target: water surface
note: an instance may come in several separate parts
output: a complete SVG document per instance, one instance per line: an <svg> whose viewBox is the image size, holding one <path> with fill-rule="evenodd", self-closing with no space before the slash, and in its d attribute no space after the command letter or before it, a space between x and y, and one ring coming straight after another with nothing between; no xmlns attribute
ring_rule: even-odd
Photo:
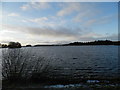
<svg viewBox="0 0 120 90"><path fill-rule="evenodd" d="M51 75L60 76L58 77L66 76L70 76L75 78L79 77L84 78L110 78L108 77L113 78L117 77L118 73L118 46L113 46L110 45L106 46L61 46L37 47L28 47L22 48L27 51L35 54L42 57L46 57L45 58L50 60L50 65L54 68L51 71Z"/></svg>
<svg viewBox="0 0 120 90"><path fill-rule="evenodd" d="M49 76L58 77L62 77L79 78L114 78L118 77L118 47L120 46L110 46L112 45L104 46L96 46L92 45L94 46L50 46L32 47L26 47L20 48L23 50L28 53L33 54L33 55L35 58L40 57L44 57L45 59L50 61L49 64L51 67L51 71L49 72ZM2 50L1 48L0 51Z"/></svg>

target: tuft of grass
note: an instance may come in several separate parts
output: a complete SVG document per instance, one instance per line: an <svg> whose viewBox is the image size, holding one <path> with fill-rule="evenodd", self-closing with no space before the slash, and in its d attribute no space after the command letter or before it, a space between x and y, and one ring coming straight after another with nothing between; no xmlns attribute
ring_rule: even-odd
<svg viewBox="0 0 120 90"><path fill-rule="evenodd" d="M33 52L28 52L27 50L21 49L3 49L2 52L2 78L3 80L13 82L27 80L25 81L29 80L36 79L36 80L42 78L42 76L45 76L45 73L49 71L50 67L49 68L49 63L50 61L45 59L44 57L41 57L37 55L32 53Z"/></svg>

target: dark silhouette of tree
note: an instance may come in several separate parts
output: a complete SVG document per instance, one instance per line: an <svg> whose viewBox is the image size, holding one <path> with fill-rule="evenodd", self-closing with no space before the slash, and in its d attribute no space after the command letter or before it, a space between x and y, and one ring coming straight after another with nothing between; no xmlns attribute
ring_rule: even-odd
<svg viewBox="0 0 120 90"><path fill-rule="evenodd" d="M1 44L1 45L2 48L6 48L9 47L5 44Z"/></svg>
<svg viewBox="0 0 120 90"><path fill-rule="evenodd" d="M65 45L120 45L120 41L116 41L104 40L97 40L99 41L86 42L75 42L67 44Z"/></svg>
<svg viewBox="0 0 120 90"><path fill-rule="evenodd" d="M26 47L31 47L33 45L26 45Z"/></svg>
<svg viewBox="0 0 120 90"><path fill-rule="evenodd" d="M9 42L8 47L9 48L21 48L21 44L18 42Z"/></svg>

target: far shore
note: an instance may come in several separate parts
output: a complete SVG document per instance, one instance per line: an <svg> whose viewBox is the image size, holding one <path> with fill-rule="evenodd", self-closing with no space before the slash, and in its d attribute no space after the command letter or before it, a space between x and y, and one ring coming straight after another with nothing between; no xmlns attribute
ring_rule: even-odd
<svg viewBox="0 0 120 90"><path fill-rule="evenodd" d="M4 48L15 48L28 47L34 47L47 46L87 46L100 45L120 45L120 41L116 41L106 40L99 40L95 41L83 42L74 42L66 44L52 44L46 45L48 44L44 44L40 45L42 44L32 45L28 44L30 45L26 45L22 46L19 42L10 42L11 43L13 43L13 44L12 46L4 44L1 44L1 47ZM19 46L14 45L15 44L14 43L17 44L19 44Z"/></svg>

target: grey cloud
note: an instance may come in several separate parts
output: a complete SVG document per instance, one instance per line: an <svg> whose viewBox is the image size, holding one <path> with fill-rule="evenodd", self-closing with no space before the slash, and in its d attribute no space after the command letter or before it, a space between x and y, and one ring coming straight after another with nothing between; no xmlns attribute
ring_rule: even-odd
<svg viewBox="0 0 120 90"><path fill-rule="evenodd" d="M82 38L82 40L87 41L100 40L107 40L105 39L110 40L116 40L114 41L118 40L118 34L113 34L111 35L98 37L88 37Z"/></svg>
<svg viewBox="0 0 120 90"><path fill-rule="evenodd" d="M80 30L71 30L67 28L62 27L58 29L50 28L44 28L46 29L40 28L29 28L29 33L37 35L42 35L53 36L57 37L55 36L62 37L71 37L75 35L76 35L80 34L78 32L82 30L78 29Z"/></svg>
<svg viewBox="0 0 120 90"><path fill-rule="evenodd" d="M85 26L96 25L104 24L109 23L116 19L117 19L117 15L115 14L107 16L106 16L96 19L92 19L88 20L85 24Z"/></svg>
<svg viewBox="0 0 120 90"><path fill-rule="evenodd" d="M13 31L16 31L29 34L34 35L40 35L54 37L74 37L82 34L84 31L79 28L78 28L74 30L64 27L54 28L49 27L43 28L38 28L34 27L36 28L32 27L22 27L8 26L4 26L5 28Z"/></svg>
<svg viewBox="0 0 120 90"><path fill-rule="evenodd" d="M1 41L0 42L1 43L6 43L13 42L8 40L3 40Z"/></svg>
<svg viewBox="0 0 120 90"><path fill-rule="evenodd" d="M101 39L105 39L114 40L118 40L118 34L111 34L113 35L109 35L101 38Z"/></svg>
<svg viewBox="0 0 120 90"><path fill-rule="evenodd" d="M19 40L0 40L0 43L3 44L8 44L10 42L19 42Z"/></svg>
<svg viewBox="0 0 120 90"><path fill-rule="evenodd" d="M55 38L56 41L51 41L53 42L49 41L51 42L45 41L46 44L47 43L52 43L56 42L57 43L61 43L71 41L86 41L97 40L106 39L106 36L104 35L98 34L87 29L85 29L85 30L78 27L79 28L74 29L67 27L62 27L54 28L48 27L44 28L28 27L20 27L6 26L9 30L18 32L18 34L20 33L21 35L21 33L25 34L32 35L32 37L36 37L38 39L39 36L42 36L46 38ZM118 35L116 34L111 34L113 35L109 35L108 34L107 39L114 40L118 40ZM43 44L44 42L44 41L42 42Z"/></svg>

